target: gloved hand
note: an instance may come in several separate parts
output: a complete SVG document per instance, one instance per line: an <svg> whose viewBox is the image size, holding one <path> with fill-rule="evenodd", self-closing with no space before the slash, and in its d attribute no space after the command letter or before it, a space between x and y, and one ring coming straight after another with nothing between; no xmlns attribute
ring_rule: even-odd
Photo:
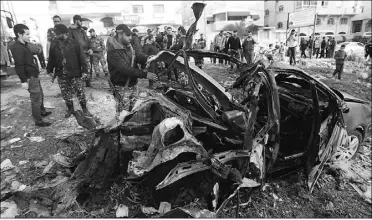
<svg viewBox="0 0 372 220"><path fill-rule="evenodd" d="M29 83L27 82L23 83L21 83L22 88L26 90L30 89L29 88Z"/></svg>

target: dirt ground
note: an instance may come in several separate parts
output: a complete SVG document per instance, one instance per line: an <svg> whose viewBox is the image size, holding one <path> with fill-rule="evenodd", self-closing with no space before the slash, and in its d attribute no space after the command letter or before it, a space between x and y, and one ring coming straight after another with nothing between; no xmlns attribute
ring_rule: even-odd
<svg viewBox="0 0 372 220"><path fill-rule="evenodd" d="M11 135L4 140L20 137L21 140L5 147L1 146L1 162L8 158L17 167L20 161L29 161L23 168L24 172L19 176L18 181L27 185L32 183L36 175L40 176L43 169L35 168L35 163L43 161L50 161L51 155L56 154L64 145L61 138L55 136L70 133L81 133L82 139L90 137L87 132L77 124L74 117L64 119L66 108L61 96L57 82L52 84L49 77L44 72L40 75L45 98L45 106L53 113L46 119L54 124L47 128L39 128L34 126L30 109L29 93L21 88L20 82L17 76L11 76L6 80L1 82L1 127L11 127ZM328 183L319 188L315 188L312 194L308 192L302 170L271 181L269 189L263 192L258 190L254 191L250 202L239 209L239 217L262 218L329 218L372 218L372 206L361 197L349 184L344 184L340 190L339 184L331 175L323 173L321 178ZM344 72L344 80L335 80L332 76L333 69L326 69L319 67L308 68L299 66L312 75L321 76L323 82L329 85L359 98L371 101L371 91L370 82L361 81L351 72ZM103 77L93 80L93 88L86 88L86 95L88 102L88 108L103 124L115 114L115 104L112 94L108 91L109 85ZM104 189L98 190L90 203L76 211L70 214L74 217L115 217L115 213L113 197L119 196L111 186ZM227 71L228 66L212 64L207 60L203 70L224 86L230 86L237 76ZM223 217L235 217L235 211L234 204L229 204L226 209ZM20 216L25 217L37 217L25 208ZM248 192L242 191L240 197L242 203L246 203ZM39 142L32 142L26 137L40 137L46 140ZM78 101L74 100L75 107L80 108ZM133 217L145 217L145 216L129 214ZM146 85L146 81L142 81L141 85Z"/></svg>

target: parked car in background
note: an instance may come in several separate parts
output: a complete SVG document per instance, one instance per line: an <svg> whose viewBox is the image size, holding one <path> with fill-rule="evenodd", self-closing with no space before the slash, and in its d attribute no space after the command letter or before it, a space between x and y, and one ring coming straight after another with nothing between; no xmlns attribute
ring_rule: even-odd
<svg viewBox="0 0 372 220"><path fill-rule="evenodd" d="M364 56L364 49L365 45L363 43L357 42L342 42L344 43L337 44L335 49L336 51L340 49L341 45L345 45L346 46L345 50L348 55L352 54L353 53L362 56Z"/></svg>
<svg viewBox="0 0 372 220"><path fill-rule="evenodd" d="M371 38L372 36L372 32L366 32L363 34L363 38Z"/></svg>

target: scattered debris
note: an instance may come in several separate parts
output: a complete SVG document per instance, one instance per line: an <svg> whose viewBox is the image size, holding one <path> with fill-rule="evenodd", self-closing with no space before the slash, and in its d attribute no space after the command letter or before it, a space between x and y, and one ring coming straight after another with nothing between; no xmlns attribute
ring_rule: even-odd
<svg viewBox="0 0 372 220"><path fill-rule="evenodd" d="M44 169L42 173L43 174L49 173L50 169L52 168L55 163L55 161L50 161L49 163Z"/></svg>
<svg viewBox="0 0 372 220"><path fill-rule="evenodd" d="M13 138L13 139L6 141L2 140L1 143L1 147L5 147L17 142L21 140L21 138Z"/></svg>
<svg viewBox="0 0 372 220"><path fill-rule="evenodd" d="M14 201L6 202L8 201L2 201L0 207L1 205L1 218L15 218L19 213L18 207Z"/></svg>
<svg viewBox="0 0 372 220"><path fill-rule="evenodd" d="M0 132L1 136L1 140L2 140L8 137L12 134L13 130L12 132L12 126L9 126L5 127L1 127L1 134Z"/></svg>
<svg viewBox="0 0 372 220"><path fill-rule="evenodd" d="M44 107L50 109L54 109L55 107L52 103L48 101L44 101Z"/></svg>
<svg viewBox="0 0 372 220"><path fill-rule="evenodd" d="M152 207L141 207L141 210L144 214L148 215L152 215L156 213L160 213L158 212L160 211Z"/></svg>
<svg viewBox="0 0 372 220"><path fill-rule="evenodd" d="M5 159L1 164L1 172L3 172L14 168L15 167L9 159Z"/></svg>
<svg viewBox="0 0 372 220"><path fill-rule="evenodd" d="M28 139L32 142L41 142L45 140L43 137L37 136L35 137L28 137Z"/></svg>
<svg viewBox="0 0 372 220"><path fill-rule="evenodd" d="M122 204L120 204L117 209L116 212L116 217L120 218L127 217L128 217L129 213L129 211L128 207Z"/></svg>
<svg viewBox="0 0 372 220"><path fill-rule="evenodd" d="M9 148L13 149L23 147L23 145L13 145Z"/></svg>
<svg viewBox="0 0 372 220"><path fill-rule="evenodd" d="M37 217L49 217L50 215L50 210L46 207L42 205L38 204L36 200L31 200L30 203L29 210L37 214Z"/></svg>
<svg viewBox="0 0 372 220"><path fill-rule="evenodd" d="M72 159L65 156L60 153L56 153L58 154L52 155L52 158L54 161L62 166L67 167L72 167L74 166L74 162L73 164Z"/></svg>
<svg viewBox="0 0 372 220"><path fill-rule="evenodd" d="M14 181L11 183L11 187L10 190L13 191L21 191L25 190L27 186L18 182L19 181Z"/></svg>
<svg viewBox="0 0 372 220"><path fill-rule="evenodd" d="M358 194L362 197L368 202L371 204L372 204L371 195L371 185L369 185L369 186L366 191L367 192L363 192L359 187L352 183L348 183L358 192Z"/></svg>
<svg viewBox="0 0 372 220"><path fill-rule="evenodd" d="M24 161L19 161L19 165L21 166L26 164L30 162L27 160L22 160Z"/></svg>
<svg viewBox="0 0 372 220"><path fill-rule="evenodd" d="M42 162L35 163L35 167L39 168L43 168L43 167L48 165L48 162L46 161L40 161Z"/></svg>
<svg viewBox="0 0 372 220"><path fill-rule="evenodd" d="M331 211L335 210L334 209L334 204L330 201L329 201L326 206L326 210Z"/></svg>
<svg viewBox="0 0 372 220"><path fill-rule="evenodd" d="M159 213L162 214L169 212L171 209L171 204L167 202L161 202L158 211L159 209Z"/></svg>

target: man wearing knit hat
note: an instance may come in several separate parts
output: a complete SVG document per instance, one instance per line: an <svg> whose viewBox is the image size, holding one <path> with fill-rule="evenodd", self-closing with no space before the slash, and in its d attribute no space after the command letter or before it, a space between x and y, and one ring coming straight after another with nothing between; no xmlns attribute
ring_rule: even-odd
<svg viewBox="0 0 372 220"><path fill-rule="evenodd" d="M85 54L77 40L71 38L68 34L68 30L66 26L62 24L55 25L55 31L57 40L53 41L50 49L49 60L47 67L47 73L50 74L54 71L55 76L58 76L58 83L61 90L62 96L67 106L68 110L65 116L67 118L71 116L74 112L74 108L72 98L73 94L76 92L78 98L83 111L86 115L91 116L86 106L86 100L84 92L84 87L83 83L85 78L88 76L87 71L87 63Z"/></svg>

